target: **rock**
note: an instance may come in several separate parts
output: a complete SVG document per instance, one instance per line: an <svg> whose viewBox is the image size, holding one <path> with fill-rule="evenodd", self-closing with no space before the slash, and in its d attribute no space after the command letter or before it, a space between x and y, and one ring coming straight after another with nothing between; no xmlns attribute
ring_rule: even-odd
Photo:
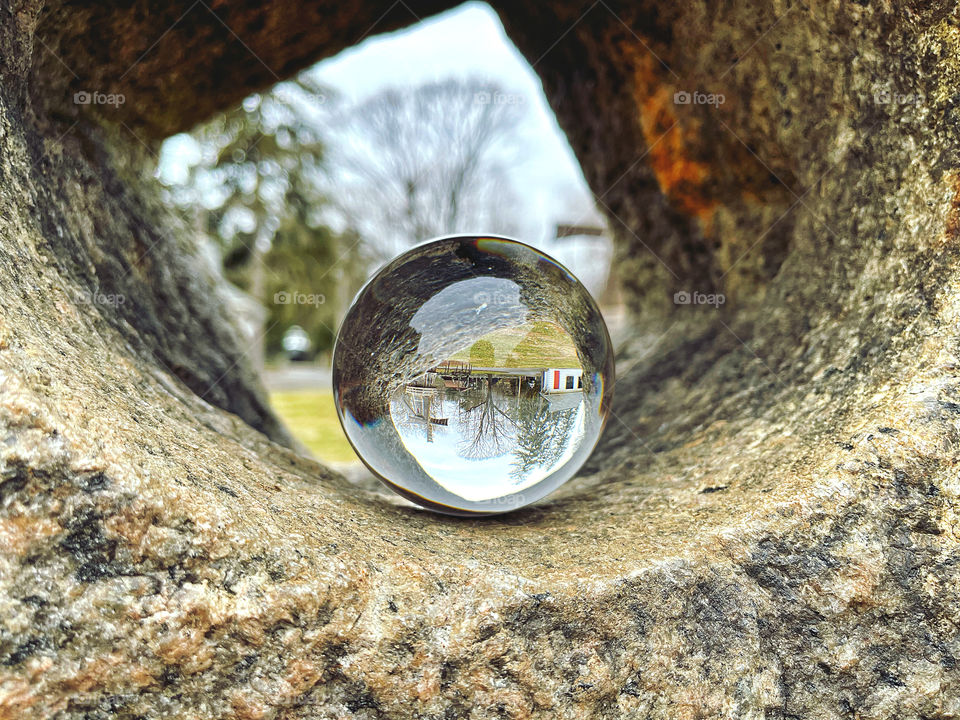
<svg viewBox="0 0 960 720"><path fill-rule="evenodd" d="M467 520L433 516L351 483L271 439L284 441L217 300L223 280L197 265L189 233L164 214L147 177L154 143L273 79L218 23L226 22L281 77L364 36L408 21L396 7L380 27L380 6L309 4L308 17L330 19L311 28L279 5L50 4L28 1L0 4L0 298L0 717L357 717L944 718L959 715L957 475L960 399L958 32L954 7L943 4L731 4L715 7L643 3L497 4L508 31L535 66L591 184L618 228L621 266L636 318L619 360L615 416L585 473L544 504L502 517ZM117 108L76 107L71 93L103 80L128 101ZM682 291L726 295L723 306L672 303ZM725 95L723 104L672 103L675 92ZM144 70L119 70L145 51ZM182 26L150 46L183 11Z"/></svg>

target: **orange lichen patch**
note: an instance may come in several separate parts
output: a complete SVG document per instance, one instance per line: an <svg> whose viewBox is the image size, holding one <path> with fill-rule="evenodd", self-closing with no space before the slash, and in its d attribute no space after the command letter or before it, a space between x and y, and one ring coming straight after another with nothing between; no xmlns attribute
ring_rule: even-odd
<svg viewBox="0 0 960 720"><path fill-rule="evenodd" d="M322 664L306 659L297 659L289 664L287 674L284 679L290 691L291 700L306 692L322 680L325 669Z"/></svg>
<svg viewBox="0 0 960 720"><path fill-rule="evenodd" d="M182 627L168 634L157 648L157 655L168 665L177 665L183 675L188 675L203 671L212 665L214 652L210 643L206 642L204 635L204 629L196 627Z"/></svg>
<svg viewBox="0 0 960 720"><path fill-rule="evenodd" d="M647 161L653 170L662 190L679 209L698 218L708 234L713 215L719 203L711 196L707 186L711 173L707 164L693 158L691 150L698 142L700 134L700 122L695 118L678 116L674 99L675 88L663 76L665 71L651 52L642 46L626 45L623 51L634 67L634 84L641 125L648 151Z"/></svg>
<svg viewBox="0 0 960 720"><path fill-rule="evenodd" d="M140 688L146 687L154 683L155 679L148 669L141 665L134 665L130 671L124 675L133 686Z"/></svg>
<svg viewBox="0 0 960 720"><path fill-rule="evenodd" d="M9 672L0 673L0 710L0 720L16 720L26 716L25 714L30 708L38 703L40 699L32 686L25 678L17 676Z"/></svg>
<svg viewBox="0 0 960 720"><path fill-rule="evenodd" d="M267 708L262 699L256 696L253 692L246 690L238 690L233 693L230 702L236 718L239 720L259 720L265 717L267 712Z"/></svg>
<svg viewBox="0 0 960 720"><path fill-rule="evenodd" d="M72 693L81 692L89 692L96 688L112 687L112 681L117 679L118 673L123 676L125 683L128 679L127 659L116 652L85 662L76 674L63 680L62 688Z"/></svg>
<svg viewBox="0 0 960 720"><path fill-rule="evenodd" d="M441 676L439 664L435 657L428 653L417 652L414 657L414 661L420 668L420 678L416 685L416 691L418 699L422 702L426 702L436 697L440 694L440 676Z"/></svg>
<svg viewBox="0 0 960 720"><path fill-rule="evenodd" d="M151 527L151 523L156 514L155 508L150 508L140 501L135 501L128 506L125 511L107 518L103 525L110 533L133 547L139 546L147 532Z"/></svg>
<svg viewBox="0 0 960 720"><path fill-rule="evenodd" d="M26 550L32 543L55 535L62 530L60 525L48 519L22 515L15 515L7 518L0 518L0 552L8 553L15 556L24 555Z"/></svg>
<svg viewBox="0 0 960 720"><path fill-rule="evenodd" d="M224 615L220 596L204 584L187 586L166 602L166 606L151 616L150 622L161 624L166 630L155 646L155 654L167 665L177 665L184 676L203 671L212 665L214 653L214 643L207 637L210 630L224 623Z"/></svg>

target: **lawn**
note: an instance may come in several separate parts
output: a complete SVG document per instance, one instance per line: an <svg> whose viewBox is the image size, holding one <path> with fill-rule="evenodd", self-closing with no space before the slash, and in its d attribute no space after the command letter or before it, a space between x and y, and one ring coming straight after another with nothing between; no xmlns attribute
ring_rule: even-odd
<svg viewBox="0 0 960 720"><path fill-rule="evenodd" d="M563 328L553 322L536 322L488 333L479 339L470 347L451 356L451 360L469 362L475 366L511 368L579 368L580 364L572 338Z"/></svg>
<svg viewBox="0 0 960 720"><path fill-rule="evenodd" d="M310 450L318 460L330 463L344 463L358 460L344 434L337 415L331 390L296 390L271 393L270 398L271 405L286 425L292 434Z"/></svg>

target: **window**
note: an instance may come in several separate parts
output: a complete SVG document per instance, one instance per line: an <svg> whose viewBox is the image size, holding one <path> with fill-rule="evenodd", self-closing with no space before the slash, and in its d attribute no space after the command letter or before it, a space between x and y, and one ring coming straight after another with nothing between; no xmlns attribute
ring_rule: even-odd
<svg viewBox="0 0 960 720"><path fill-rule="evenodd" d="M582 389L582 376L578 376L577 381L577 387L578 389Z"/></svg>
<svg viewBox="0 0 960 720"><path fill-rule="evenodd" d="M565 388L569 390L574 388L574 376L570 375L566 377Z"/></svg>

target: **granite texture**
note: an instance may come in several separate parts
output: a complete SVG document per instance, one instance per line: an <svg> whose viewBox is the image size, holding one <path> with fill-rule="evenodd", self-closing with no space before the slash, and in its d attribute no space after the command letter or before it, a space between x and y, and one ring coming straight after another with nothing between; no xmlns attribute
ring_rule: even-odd
<svg viewBox="0 0 960 720"><path fill-rule="evenodd" d="M289 450L243 358L213 270L201 270L189 233L163 214L149 179L154 142L267 81L259 59L239 52L232 37L189 46L157 39L177 10L158 3L52 4L2 1L0 14L0 718L947 718L960 716L958 530L960 427L960 157L960 33L955 6L944 3L563 3L501 4L505 27L537 70L588 178L618 230L624 284L637 317L618 364L614 419L584 472L550 500L514 515L468 520L439 517L406 506L372 485L354 484ZM291 30L291 4L210 4L228 26L255 11L272 32L248 40L262 60L290 54L274 71L280 76L356 40L391 5L306 3L304 12L336 15L337 24ZM67 91L106 76L128 101L120 107L76 107ZM671 302L683 290L726 294L721 308ZM724 93L723 105L675 104L674 92ZM115 72L140 51L151 53L154 75ZM224 27L213 15L194 34Z"/></svg>

